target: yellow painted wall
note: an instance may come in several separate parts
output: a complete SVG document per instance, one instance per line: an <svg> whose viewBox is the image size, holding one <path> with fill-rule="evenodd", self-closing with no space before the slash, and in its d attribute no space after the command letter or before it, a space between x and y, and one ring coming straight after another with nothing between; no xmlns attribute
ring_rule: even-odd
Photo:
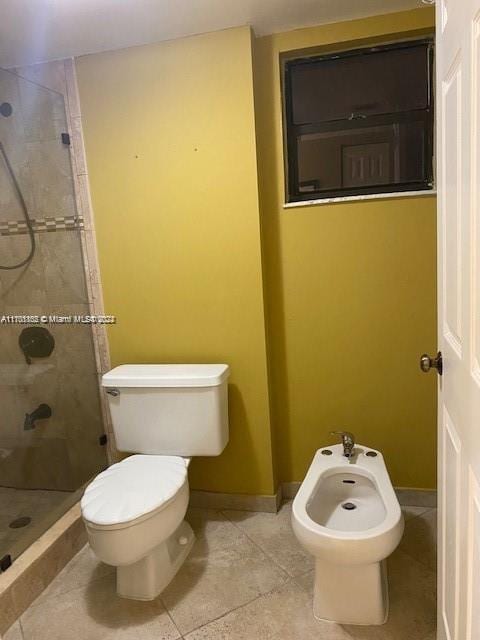
<svg viewBox="0 0 480 640"><path fill-rule="evenodd" d="M106 311L117 316L118 324L109 333L113 364L147 362L227 362L231 365L230 406L230 444L220 458L193 460L190 476L191 487L215 491L273 494L274 487L269 408L254 120L251 32L245 27L153 45L82 57L76 61Z"/></svg>
<svg viewBox="0 0 480 640"><path fill-rule="evenodd" d="M257 40L255 50L257 137L260 178L260 195L265 263L273 418L279 481L301 481L317 447L336 441L329 434L330 430L344 428L354 432L359 442L383 450L395 486L430 488L435 486L436 416L436 378L419 373L418 358L425 351L436 353L436 221L434 197L391 199L284 209L284 184L279 56L312 47L349 48L354 41L387 40L419 30L431 30L435 16L430 8L406 12L277 34Z"/></svg>
<svg viewBox="0 0 480 640"><path fill-rule="evenodd" d="M113 362L229 362L232 368L230 395L231 442L220 458L195 460L190 474L192 487L223 492L272 493L280 481L301 480L316 449L329 442L332 427L353 430L359 441L384 450L395 485L428 488L435 485L435 443L436 401L434 376L423 376L418 369L419 354L436 350L435 249L435 197L405 198L284 209L280 71L279 57L292 51L342 47L429 30L433 24L432 10L418 10L278 34L255 40L253 72L250 29L242 28L77 59L77 69L106 309L119 318L109 335Z"/></svg>

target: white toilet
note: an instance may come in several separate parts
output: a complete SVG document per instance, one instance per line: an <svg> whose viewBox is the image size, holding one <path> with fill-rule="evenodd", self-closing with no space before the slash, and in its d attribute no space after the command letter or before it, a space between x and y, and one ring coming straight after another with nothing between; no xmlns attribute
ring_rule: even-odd
<svg viewBox="0 0 480 640"><path fill-rule="evenodd" d="M356 444L351 458L346 458L344 445L333 445L317 451L305 478L293 502L292 511L292 528L303 547L315 557L314 615L319 619L345 624L378 625L386 622L388 615L388 587L386 569L386 559L400 543L404 527L403 515L391 482L381 452Z"/></svg>
<svg viewBox="0 0 480 640"><path fill-rule="evenodd" d="M115 368L102 377L102 386L106 387L117 450L136 453L99 474L87 487L80 504L90 546L101 561L117 567L117 594L123 597L140 600L152 600L167 586L187 556L194 542L193 530L184 520L189 500L188 467L191 456L217 456L224 450L229 438L227 392L228 366L223 364L207 365L123 365Z"/></svg>

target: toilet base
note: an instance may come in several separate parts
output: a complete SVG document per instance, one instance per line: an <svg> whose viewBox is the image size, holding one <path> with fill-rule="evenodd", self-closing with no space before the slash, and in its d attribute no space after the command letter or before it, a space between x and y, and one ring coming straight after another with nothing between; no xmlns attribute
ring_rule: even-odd
<svg viewBox="0 0 480 640"><path fill-rule="evenodd" d="M388 615L388 587L386 567L386 561L365 565L339 565L316 559L313 607L315 617L321 620L335 622L341 624L364 625L380 625L386 622Z"/></svg>
<svg viewBox="0 0 480 640"><path fill-rule="evenodd" d="M150 554L133 564L117 567L116 579L117 585L117 593L120 597L137 600L153 600L163 591L173 578L192 548L195 538L193 531L188 523L183 521L172 535L154 549Z"/></svg>

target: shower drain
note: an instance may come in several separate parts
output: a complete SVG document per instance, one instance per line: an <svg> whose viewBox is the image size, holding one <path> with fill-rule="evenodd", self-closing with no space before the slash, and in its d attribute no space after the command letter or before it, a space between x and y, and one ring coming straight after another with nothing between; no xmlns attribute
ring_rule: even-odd
<svg viewBox="0 0 480 640"><path fill-rule="evenodd" d="M356 505L350 502L346 502L341 505L343 509L349 510L353 510L357 508Z"/></svg>
<svg viewBox="0 0 480 640"><path fill-rule="evenodd" d="M9 527L15 529L24 527L30 524L32 519L30 517L24 516L25 517L20 517L10 522Z"/></svg>

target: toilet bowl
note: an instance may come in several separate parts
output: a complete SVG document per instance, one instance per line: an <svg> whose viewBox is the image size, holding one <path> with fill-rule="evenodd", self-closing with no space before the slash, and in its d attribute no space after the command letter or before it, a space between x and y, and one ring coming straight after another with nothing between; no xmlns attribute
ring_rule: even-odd
<svg viewBox="0 0 480 640"><path fill-rule="evenodd" d="M347 460L342 445L334 445L317 451L292 505L292 526L299 543L315 557L314 615L319 619L345 624L378 625L386 622L388 615L388 591L386 559L398 545L403 534L404 524L402 512L392 485L381 452L356 444L353 457Z"/></svg>
<svg viewBox="0 0 480 640"><path fill-rule="evenodd" d="M184 518L189 500L188 467L191 456L219 456L229 441L227 383L229 369L227 365L194 364L190 365L122 365L105 374L101 379L107 395L118 450L134 454L99 474L87 487L81 501L81 510L91 548L100 560L117 568L117 592L119 596L139 600L153 600L167 586L186 558L194 542L194 533Z"/></svg>
<svg viewBox="0 0 480 640"><path fill-rule="evenodd" d="M189 460L174 456L134 455L110 467L95 478L86 489L81 502L81 510L91 548L101 561L117 567L117 593L122 597L140 600L153 600L169 583L190 551L195 539L193 532L189 524L183 520L188 506L189 494L187 471Z"/></svg>

